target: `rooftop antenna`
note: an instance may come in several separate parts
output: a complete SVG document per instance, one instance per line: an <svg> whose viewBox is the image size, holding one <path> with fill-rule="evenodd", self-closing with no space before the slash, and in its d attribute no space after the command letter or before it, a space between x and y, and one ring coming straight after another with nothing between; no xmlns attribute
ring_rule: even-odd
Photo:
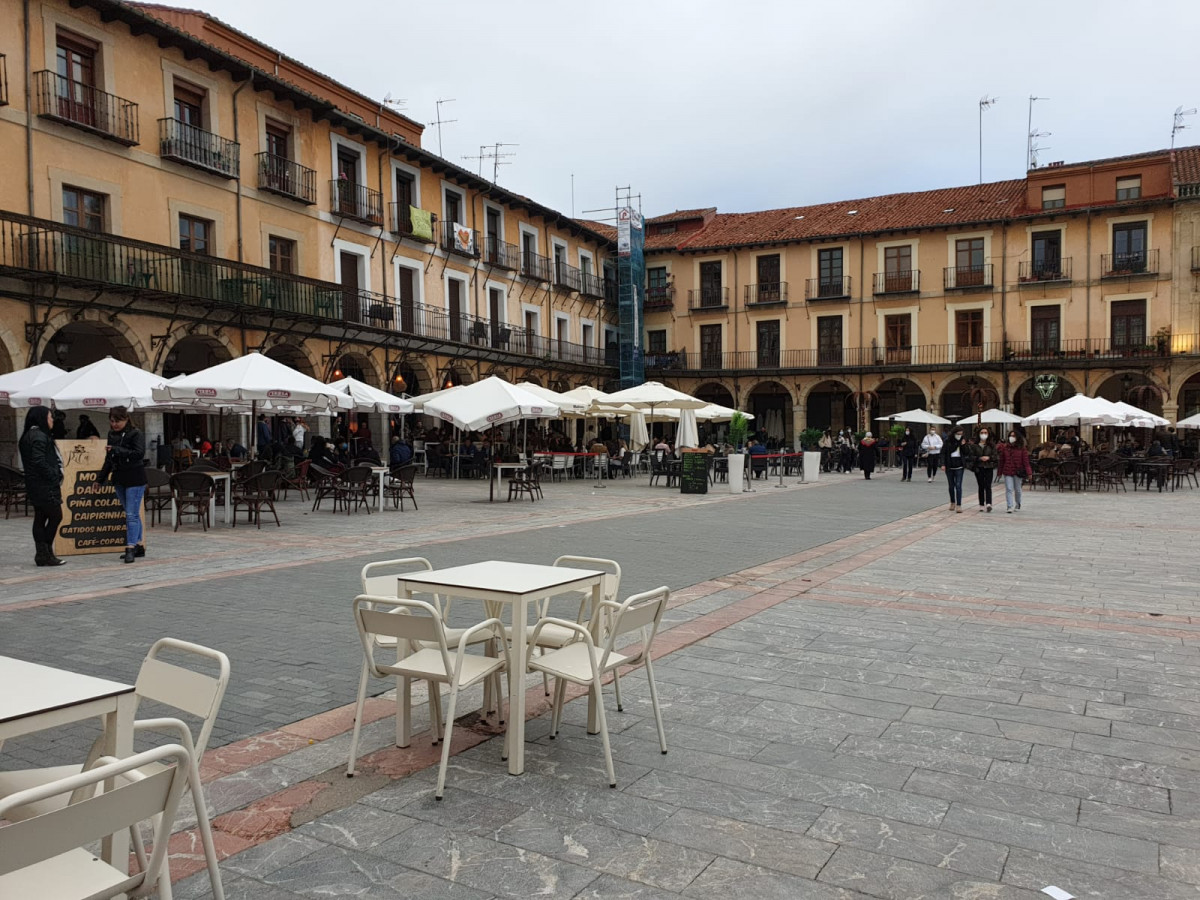
<svg viewBox="0 0 1200 900"><path fill-rule="evenodd" d="M1027 158L1026 171L1030 170L1036 167L1036 151L1035 142L1038 137L1049 136L1050 132L1035 132L1032 125L1032 113L1034 103L1041 100L1049 100L1049 98L1030 95L1028 107L1027 140Z"/></svg>
<svg viewBox="0 0 1200 900"><path fill-rule="evenodd" d="M404 108L407 104L407 100L394 98L389 91L382 100L376 114L376 127L380 127L380 114L384 106L397 110Z"/></svg>
<svg viewBox="0 0 1200 900"><path fill-rule="evenodd" d="M492 147L491 151L488 155L493 161L493 184L498 184L498 170L500 165L509 165L512 163L500 161L508 158L515 157L516 154L511 152L501 152L501 147L516 147L520 144L512 143L496 142Z"/></svg>
<svg viewBox="0 0 1200 900"><path fill-rule="evenodd" d="M438 156L443 156L442 143L442 125L456 122L459 120L446 120L441 118L441 106L446 103L455 102L455 98L447 98L436 100L436 117L434 123L437 127L439 146Z"/></svg>
<svg viewBox="0 0 1200 900"><path fill-rule="evenodd" d="M478 161L478 174L481 179L482 177L482 166L483 160L490 157L485 152L487 148L487 145L480 145L478 155L465 155L461 158L465 160L473 160Z"/></svg>
<svg viewBox="0 0 1200 900"><path fill-rule="evenodd" d="M1197 108L1191 108L1186 110L1180 105L1174 112L1174 118L1171 136L1171 149L1173 150L1177 133L1190 126L1184 124L1183 117L1197 114Z"/></svg>
<svg viewBox="0 0 1200 900"><path fill-rule="evenodd" d="M997 102L998 98L989 97L986 93L979 101L979 184L982 184L982 120L984 110L989 108Z"/></svg>

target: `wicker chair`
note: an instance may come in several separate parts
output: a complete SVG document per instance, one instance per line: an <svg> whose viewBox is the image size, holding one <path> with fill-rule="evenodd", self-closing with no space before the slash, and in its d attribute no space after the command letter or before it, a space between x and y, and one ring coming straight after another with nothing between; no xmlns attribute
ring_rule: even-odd
<svg viewBox="0 0 1200 900"><path fill-rule="evenodd" d="M369 516L371 503L372 487L377 479L369 466L354 466L341 473L333 483L334 512L344 503L348 515L351 511L352 505L356 509L365 507Z"/></svg>
<svg viewBox="0 0 1200 900"><path fill-rule="evenodd" d="M248 521L253 521L261 530L261 512L264 507L269 508L278 528L281 524L274 506L274 496L283 480L283 474L274 470L268 470L240 483L232 496L232 524L236 528L238 508L244 506L248 514Z"/></svg>
<svg viewBox="0 0 1200 900"><path fill-rule="evenodd" d="M163 469L153 468L146 468L146 474L147 484L144 496L145 509L149 525L161 524L163 511L171 508L174 497L171 485L171 475Z"/></svg>
<svg viewBox="0 0 1200 900"><path fill-rule="evenodd" d="M414 491L414 480L418 466L412 462L405 465L392 467L384 488L384 499L392 499L395 507L403 511L403 501L405 496L412 500L414 509L418 509Z"/></svg>
<svg viewBox="0 0 1200 900"><path fill-rule="evenodd" d="M185 515L195 515L201 523L206 531L210 523L210 504L213 499L215 488L213 480L203 473L183 471L171 476L170 484L177 511L174 531L177 531Z"/></svg>
<svg viewBox="0 0 1200 900"><path fill-rule="evenodd" d="M0 504L4 505L5 519L9 518L10 512L15 508L24 506L24 514L28 514L29 507L24 474L17 469L7 466L0 465Z"/></svg>
<svg viewBox="0 0 1200 900"><path fill-rule="evenodd" d="M523 493L528 493L532 502L544 496L540 484L541 463L532 462L523 470L509 480L509 501Z"/></svg>
<svg viewBox="0 0 1200 900"><path fill-rule="evenodd" d="M336 472L311 462L308 469L310 484L314 496L312 508L313 512L318 510L323 499L329 498L333 499L335 494L335 487L338 476Z"/></svg>
<svg viewBox="0 0 1200 900"><path fill-rule="evenodd" d="M299 492L304 500L308 501L309 472L311 464L310 460L305 459L298 462L294 471L290 476L285 474L281 478L279 488L282 494L282 499L286 500L289 489Z"/></svg>

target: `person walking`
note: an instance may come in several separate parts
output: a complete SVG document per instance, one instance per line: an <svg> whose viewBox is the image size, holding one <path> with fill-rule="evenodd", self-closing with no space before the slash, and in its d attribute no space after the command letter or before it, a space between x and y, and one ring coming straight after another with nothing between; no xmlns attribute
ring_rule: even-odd
<svg viewBox="0 0 1200 900"><path fill-rule="evenodd" d="M76 432L76 439L81 440L100 437L99 432L94 423L92 423L89 416L85 414L81 414L79 418L79 423Z"/></svg>
<svg viewBox="0 0 1200 900"><path fill-rule="evenodd" d="M900 442L900 451L902 463L902 481L911 482L918 451L918 442L910 427L906 426Z"/></svg>
<svg viewBox="0 0 1200 900"><path fill-rule="evenodd" d="M126 547L122 558L124 563L132 563L136 558L145 556L141 515L141 506L147 482L144 463L145 447L144 435L130 422L127 407L115 406L109 412L110 430L107 440L107 456L99 476L100 483L111 481L125 514L126 524Z"/></svg>
<svg viewBox="0 0 1200 900"><path fill-rule="evenodd" d="M1030 457L1023 438L1016 430L1010 430L1006 442L999 447L999 473L1004 477L1006 502L1006 512L1010 514L1014 511L1014 497L1016 510L1021 510L1022 490L1022 478L1032 479L1033 475Z"/></svg>
<svg viewBox="0 0 1200 900"><path fill-rule="evenodd" d="M941 436L937 433L936 428L930 428L922 440L920 446L920 457L926 461L928 483L932 483L939 466L943 442Z"/></svg>
<svg viewBox="0 0 1200 900"><path fill-rule="evenodd" d="M63 462L52 436L54 423L51 408L44 406L33 406L26 414L23 434L19 442L19 452L24 471L28 501L34 508L32 532L35 545L35 565L40 566L62 566L66 562L53 554L53 543L62 517L61 506L62 502Z"/></svg>
<svg viewBox="0 0 1200 900"><path fill-rule="evenodd" d="M867 431L860 443L859 450L859 466L863 472L866 480L870 480L875 467L877 454L877 443L870 431Z"/></svg>
<svg viewBox="0 0 1200 900"><path fill-rule="evenodd" d="M992 512L992 488L998 457L998 451L988 430L985 426L978 432L977 441L967 445L969 467L973 470L977 483L980 508L988 513Z"/></svg>
<svg viewBox="0 0 1200 900"><path fill-rule="evenodd" d="M963 441L963 430L960 425L953 430L950 437L943 443L940 457L941 469L946 474L950 497L950 512L962 513L962 483L965 463Z"/></svg>

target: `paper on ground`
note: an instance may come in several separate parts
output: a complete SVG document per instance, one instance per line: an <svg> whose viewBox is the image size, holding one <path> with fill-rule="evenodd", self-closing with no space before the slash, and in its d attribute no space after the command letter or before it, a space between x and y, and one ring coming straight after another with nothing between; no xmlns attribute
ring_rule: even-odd
<svg viewBox="0 0 1200 900"><path fill-rule="evenodd" d="M1074 900L1074 896L1055 886L1046 886L1041 892L1048 895L1055 900Z"/></svg>

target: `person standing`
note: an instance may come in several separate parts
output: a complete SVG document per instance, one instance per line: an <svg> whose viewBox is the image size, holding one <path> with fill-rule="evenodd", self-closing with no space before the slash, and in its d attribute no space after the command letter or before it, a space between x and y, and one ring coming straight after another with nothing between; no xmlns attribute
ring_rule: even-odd
<svg viewBox="0 0 1200 900"><path fill-rule="evenodd" d="M870 480L876 464L877 447L877 443L870 431L865 433L859 447L859 466L863 472L866 480Z"/></svg>
<svg viewBox="0 0 1200 900"><path fill-rule="evenodd" d="M902 481L911 482L918 451L918 442L910 427L906 427L900 445L900 450L902 462Z"/></svg>
<svg viewBox="0 0 1200 900"><path fill-rule="evenodd" d="M1021 510L1022 488L1022 478L1032 479L1033 475L1030 458L1023 439L1016 430L1011 430L1007 437L1007 442L999 447L999 473L1004 477L1007 513L1011 514L1014 510L1014 496L1015 498L1015 509Z"/></svg>
<svg viewBox="0 0 1200 900"><path fill-rule="evenodd" d="M125 514L126 524L126 547L122 558L124 563L132 563L136 557L145 557L141 516L141 506L147 481L144 467L145 444L143 435L130 421L127 407L115 406L109 412L110 430L108 437L107 456L99 477L99 482L111 481Z"/></svg>
<svg viewBox="0 0 1200 900"><path fill-rule="evenodd" d="M273 437L270 425L265 414L259 414L258 420L256 426L256 448L257 452L260 456L265 455L272 442Z"/></svg>
<svg viewBox="0 0 1200 900"><path fill-rule="evenodd" d="M943 442L941 436L937 433L936 428L930 428L922 440L920 446L920 454L926 463L928 483L932 483L939 466Z"/></svg>
<svg viewBox="0 0 1200 900"><path fill-rule="evenodd" d="M960 425L954 429L950 437L943 443L940 458L942 471L946 474L950 497L950 512L962 513L962 485L965 462L963 451L963 430Z"/></svg>
<svg viewBox="0 0 1200 900"><path fill-rule="evenodd" d="M34 510L32 531L36 549L35 562L37 566L59 566L66 562L53 554L53 544L62 516L62 501L63 463L52 435L54 423L52 410L44 406L34 406L28 410L25 420L24 430L19 442L19 451L24 472L28 499Z"/></svg>
<svg viewBox="0 0 1200 900"><path fill-rule="evenodd" d="M91 421L89 416L85 414L81 414L79 418L79 423L76 432L76 440L82 440L101 436L97 428Z"/></svg>
<svg viewBox="0 0 1200 900"><path fill-rule="evenodd" d="M302 418L296 417L294 421L293 434L293 440L297 449L304 451L305 447L308 428L306 424Z"/></svg>
<svg viewBox="0 0 1200 900"><path fill-rule="evenodd" d="M968 445L969 463L974 472L977 484L980 508L989 513L992 511L992 485L998 460L996 444L991 440L990 432L985 427L979 431L976 443Z"/></svg>

